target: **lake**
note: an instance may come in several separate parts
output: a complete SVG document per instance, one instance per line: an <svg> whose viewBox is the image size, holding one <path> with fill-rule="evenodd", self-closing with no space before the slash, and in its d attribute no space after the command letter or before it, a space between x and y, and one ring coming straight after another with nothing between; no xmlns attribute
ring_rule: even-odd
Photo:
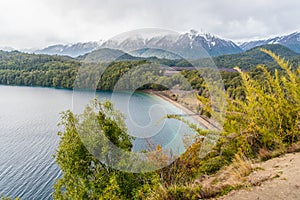
<svg viewBox="0 0 300 200"><path fill-rule="evenodd" d="M15 197L21 197L21 199L51 199L52 189L55 179L61 176L61 172L53 157L58 146L59 138L56 133L63 128L57 126L60 120L60 112L70 109L79 112L83 109L87 102L95 96L95 94L82 91L74 94L72 90L32 87L0 86L0 195ZM159 144L166 148L171 143L175 151L182 152L184 148L181 140L184 134L193 134L193 132L185 125L173 119L162 119L167 114L181 114L182 111L168 102L157 97L142 93L135 93L132 95L125 93L97 92L96 95L100 99L112 99L117 109L120 109L126 116L126 124L130 134L139 138L134 141L134 151L139 151L144 149L148 149L149 139L153 145Z"/></svg>

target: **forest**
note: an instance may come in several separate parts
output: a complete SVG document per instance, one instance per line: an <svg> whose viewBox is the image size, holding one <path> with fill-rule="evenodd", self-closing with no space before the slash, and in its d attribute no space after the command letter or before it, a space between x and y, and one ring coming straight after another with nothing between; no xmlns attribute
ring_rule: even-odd
<svg viewBox="0 0 300 200"><path fill-rule="evenodd" d="M117 83L121 76L137 66L147 64L150 69L143 68L143 71L147 71L149 72L141 76L146 82L150 75L153 79L157 79L162 76L162 68L157 66L176 66L177 63L181 63L181 60L173 61L175 60L160 59L154 58L131 60L116 60L111 62L97 63L86 63L81 60L81 58L75 59L69 57L48 55L40 55L23 53L15 51L9 52L0 51L0 84L7 85L32 86L50 87L70 89L79 84L75 82L79 68L81 73L85 73L88 78L84 84L80 79L82 85L89 85L91 80L99 82L97 89L100 90L113 90L113 86ZM151 88L151 85L140 87L142 89ZM166 82L164 78L157 80ZM157 88L160 86L153 86Z"/></svg>
<svg viewBox="0 0 300 200"><path fill-rule="evenodd" d="M110 62L98 62L86 63L85 56L90 61L108 54L112 54L111 50L107 50L100 51L101 55L99 55L95 52L74 59L69 57L64 56L29 54L16 51L10 52L0 51L0 84L7 85L34 86L61 88L71 89L79 83L75 81L79 68L81 73L85 73L89 79L83 80L79 80L82 87L91 85L91 81L97 82L96 90L113 90L115 85L124 74L131 77L136 77L135 75L139 73L139 80L133 80L132 86L140 82L152 82L157 84L147 84L135 89L150 89L163 90L180 83L183 88L188 88L187 83L184 83L180 75L176 74L172 77L164 75L163 71L170 67L180 71L182 75L188 78L191 85L201 93L206 92L203 80L199 75L213 67L217 66L220 70L225 85L225 89L231 91L232 96L241 95L240 79L237 72L232 68L238 66L244 71L252 72L252 76L259 76L261 70L254 68L259 64L263 65L273 73L275 69L282 71L279 65L269 56L260 51L258 47L242 53L230 55L226 55L195 61L190 61L183 59L177 60L159 59L155 57L143 58L122 55L116 59ZM262 47L282 56L290 61L290 64L294 70L300 61L300 55L280 45L267 45ZM126 80L121 79L125 85ZM193 71L194 68L197 67L197 71ZM141 65L145 67L137 68ZM133 71L136 74L132 76Z"/></svg>

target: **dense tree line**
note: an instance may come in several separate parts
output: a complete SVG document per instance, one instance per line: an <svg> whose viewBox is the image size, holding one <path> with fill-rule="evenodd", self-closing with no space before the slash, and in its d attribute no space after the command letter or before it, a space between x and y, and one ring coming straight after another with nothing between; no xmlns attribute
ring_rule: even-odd
<svg viewBox="0 0 300 200"><path fill-rule="evenodd" d="M160 90L168 88L175 84L179 84L181 80L178 75L171 78L163 75L164 69L160 66L174 66L182 61L178 60L159 59L154 58L125 61L119 60L107 63L85 63L72 58L61 56L39 55L22 53L17 51L9 52L0 51L0 84L8 85L35 86L65 88L73 88L74 85L85 89L94 88L100 90L113 90L118 82L119 88L117 89L122 89L120 86L124 89L128 89L134 87L134 89L149 89L151 88ZM79 80L75 83L76 77L79 72ZM143 85L139 83L147 83Z"/></svg>
<svg viewBox="0 0 300 200"><path fill-rule="evenodd" d="M0 84L11 85L39 86L49 87L68 88L72 88L75 77L78 69L80 65L80 63L68 57L57 56L41 55L29 54L17 52L8 52L0 51Z"/></svg>

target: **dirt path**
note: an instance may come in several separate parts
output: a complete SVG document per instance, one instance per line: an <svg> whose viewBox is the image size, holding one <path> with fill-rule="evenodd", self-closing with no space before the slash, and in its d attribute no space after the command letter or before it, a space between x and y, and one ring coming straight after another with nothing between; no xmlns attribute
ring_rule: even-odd
<svg viewBox="0 0 300 200"><path fill-rule="evenodd" d="M244 189L230 192L228 195L218 198L218 200L300 200L300 153L296 153L294 154L287 154L281 157L275 158L259 164L258 163L257 170L251 173L247 179L255 185L258 184L257 186L253 186L248 189ZM268 180L266 181L260 181L262 180Z"/></svg>

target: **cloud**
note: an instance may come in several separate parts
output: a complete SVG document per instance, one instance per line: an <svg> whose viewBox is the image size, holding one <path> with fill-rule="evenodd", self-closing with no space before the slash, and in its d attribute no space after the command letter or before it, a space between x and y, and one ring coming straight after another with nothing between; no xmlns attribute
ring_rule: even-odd
<svg viewBox="0 0 300 200"><path fill-rule="evenodd" d="M239 1L231 0L189 0L185 1L163 0L154 0L150 1L142 0L126 0L122 1L110 0L31 0L25 1L21 0L5 0L0 2L0 46L12 46L17 48L34 47L41 47L57 43L68 43L82 41L93 41L103 39L107 39L119 33L140 28L155 27L169 29L181 32L191 29L203 30L230 39L237 41L266 37L273 35L278 35L291 32L297 30L299 27L300 12L297 10L300 6L300 2L292 0L279 1L275 2L270 0L243 0Z"/></svg>

